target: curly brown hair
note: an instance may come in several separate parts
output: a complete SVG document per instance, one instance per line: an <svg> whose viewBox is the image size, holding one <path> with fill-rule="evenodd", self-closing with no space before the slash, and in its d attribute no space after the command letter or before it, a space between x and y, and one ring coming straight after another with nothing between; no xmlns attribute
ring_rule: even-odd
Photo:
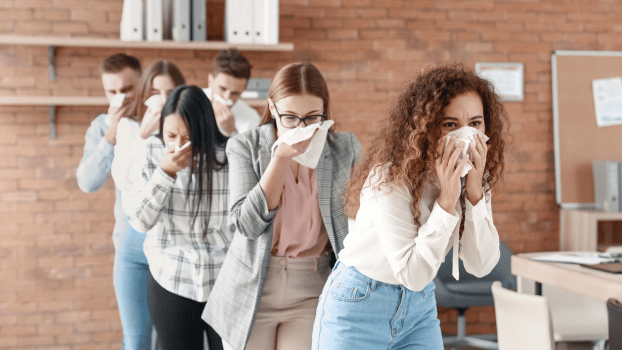
<svg viewBox="0 0 622 350"><path fill-rule="evenodd" d="M492 189L500 178L504 168L504 137L509 124L508 118L500 99L489 82L466 69L460 64L434 66L424 70L408 82L386 114L364 151L365 158L357 164L348 183L347 202L348 215L355 216L360 204L360 193L369 174L376 166L393 163L383 183L391 182L403 179L411 192L413 220L419 225L421 189L425 183L430 184L435 178L435 160L440 156L436 146L441 136L441 124L444 117L444 109L456 96L469 92L476 92L481 98L484 110L485 133L489 138L485 174L482 185Z"/></svg>

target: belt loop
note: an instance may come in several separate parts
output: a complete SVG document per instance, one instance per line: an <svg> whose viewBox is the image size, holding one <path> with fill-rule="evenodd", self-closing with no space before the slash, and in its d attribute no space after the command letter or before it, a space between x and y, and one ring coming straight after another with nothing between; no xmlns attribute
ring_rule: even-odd
<svg viewBox="0 0 622 350"><path fill-rule="evenodd" d="M374 291L375 291L377 285L377 281L374 279L372 279L372 281L370 285L371 290Z"/></svg>
<svg viewBox="0 0 622 350"><path fill-rule="evenodd" d="M317 258L314 258L314 271L318 271L319 257L315 257Z"/></svg>

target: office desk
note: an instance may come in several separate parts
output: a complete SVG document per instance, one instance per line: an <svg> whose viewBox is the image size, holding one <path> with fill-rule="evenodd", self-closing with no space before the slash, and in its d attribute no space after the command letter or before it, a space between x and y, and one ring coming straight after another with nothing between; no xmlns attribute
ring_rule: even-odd
<svg viewBox="0 0 622 350"><path fill-rule="evenodd" d="M538 294L538 284L544 284L549 285L601 300L606 302L610 298L614 298L618 300L622 300L622 274L614 274L583 267L576 264L558 263L554 263L531 260L529 258L533 256L549 254L547 253L530 253L514 255L511 258L511 271L517 278L517 291L520 293L530 293L531 288L526 280L536 281L536 294Z"/></svg>

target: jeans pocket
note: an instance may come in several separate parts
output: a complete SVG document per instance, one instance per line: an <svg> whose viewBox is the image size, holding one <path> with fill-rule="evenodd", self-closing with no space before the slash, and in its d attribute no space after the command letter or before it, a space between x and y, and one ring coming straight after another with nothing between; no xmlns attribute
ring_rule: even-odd
<svg viewBox="0 0 622 350"><path fill-rule="evenodd" d="M435 290L436 288L433 282L431 282L421 291L423 299L426 299L430 297L435 295Z"/></svg>
<svg viewBox="0 0 622 350"><path fill-rule="evenodd" d="M368 297L371 292L370 287L370 283L353 277L351 271L347 271L336 276L336 277L331 283L327 293L328 296L335 299L350 302L356 302L364 300Z"/></svg>

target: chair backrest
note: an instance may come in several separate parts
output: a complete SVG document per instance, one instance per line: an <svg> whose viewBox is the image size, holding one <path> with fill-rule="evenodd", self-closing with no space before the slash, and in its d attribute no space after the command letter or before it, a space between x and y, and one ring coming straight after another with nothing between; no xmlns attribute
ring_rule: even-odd
<svg viewBox="0 0 622 350"><path fill-rule="evenodd" d="M512 251L504 242L500 241L500 257L498 263L489 274L481 278L478 278L465 271L462 260L459 260L459 269L460 281L476 280L481 281L501 281L504 287L512 290L516 290L516 277L511 274L511 257L514 253ZM455 281L452 275L452 266L453 248L452 248L441 265L437 273L435 284L444 281Z"/></svg>
<svg viewBox="0 0 622 350"><path fill-rule="evenodd" d="M541 296L522 294L503 288L500 282L497 281L492 284L492 292L494 301L498 340L499 350L522 350L526 349L535 350L554 350L555 348L553 337L553 332L552 321L546 298Z"/></svg>
<svg viewBox="0 0 622 350"><path fill-rule="evenodd" d="M608 316L609 338L609 344L611 350L622 350L622 303L615 299L609 299L607 302Z"/></svg>

